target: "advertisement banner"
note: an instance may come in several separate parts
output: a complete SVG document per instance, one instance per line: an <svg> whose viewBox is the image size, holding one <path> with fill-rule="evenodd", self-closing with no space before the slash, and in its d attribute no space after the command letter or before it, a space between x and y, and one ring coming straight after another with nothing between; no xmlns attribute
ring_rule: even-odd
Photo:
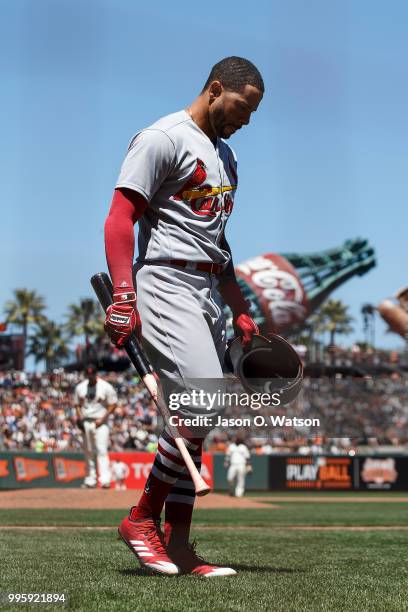
<svg viewBox="0 0 408 612"><path fill-rule="evenodd" d="M349 490L353 489L353 459L348 457L302 456L294 457L270 457L270 490L277 490Z"/></svg>
<svg viewBox="0 0 408 612"><path fill-rule="evenodd" d="M408 456L384 456L350 457L328 456L255 456L251 458L253 473L247 477L246 487L251 490L301 490L308 491L317 490L408 491ZM0 456L0 489L44 487L80 487L86 475L86 463L82 453L68 453L2 452ZM149 473L154 459L154 454L143 452L111 452L110 457L112 478L111 487L118 489L142 489ZM226 471L224 464L224 454L203 453L202 475L211 487L220 490L227 490Z"/></svg>
<svg viewBox="0 0 408 612"><path fill-rule="evenodd" d="M146 480L150 472L155 455L153 453L139 452L111 452L109 454L111 465L111 488L122 489L143 489ZM207 453L203 453L201 473L203 477L212 488L213 486L213 458L211 454Z"/></svg>
<svg viewBox="0 0 408 612"><path fill-rule="evenodd" d="M357 458L358 464L360 484L359 488L362 490L408 490L408 457L391 457L361 457Z"/></svg>
<svg viewBox="0 0 408 612"><path fill-rule="evenodd" d="M264 319L265 333L272 332L278 333L286 328L304 321L308 312L308 301L305 289L294 267L284 256L268 253L250 259L239 264L236 269L237 276L249 286L256 298Z"/></svg>
<svg viewBox="0 0 408 612"><path fill-rule="evenodd" d="M55 481L58 482L65 483L72 482L79 479L83 480L86 475L86 462L82 459L73 459L65 456L55 455L53 458L53 464Z"/></svg>
<svg viewBox="0 0 408 612"><path fill-rule="evenodd" d="M80 487L86 475L86 464L83 453L63 453L5 452L0 454L0 489L8 489L42 487ZM118 489L142 489L151 469L155 455L147 452L109 452L112 478L111 487ZM214 483L213 456L204 452L201 471L202 475L213 489Z"/></svg>
<svg viewBox="0 0 408 612"><path fill-rule="evenodd" d="M4 478L10 475L9 464L8 460L7 459L4 459L0 460L0 478Z"/></svg>
<svg viewBox="0 0 408 612"><path fill-rule="evenodd" d="M15 474L18 482L31 482L38 479L48 478L50 475L48 459L41 459L33 458L17 455L14 459Z"/></svg>

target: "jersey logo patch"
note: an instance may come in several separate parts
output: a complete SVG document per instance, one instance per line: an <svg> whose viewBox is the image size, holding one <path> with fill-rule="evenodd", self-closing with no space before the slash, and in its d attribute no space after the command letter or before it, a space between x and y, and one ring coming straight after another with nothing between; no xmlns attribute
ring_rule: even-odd
<svg viewBox="0 0 408 612"><path fill-rule="evenodd" d="M196 166L192 175L184 185L172 198L179 201L181 200L192 199L185 196L191 192L195 192L199 191L199 187L203 188L204 187L211 189L211 187L203 185L206 179L207 179L207 175L204 162L201 159L197 158L196 162Z"/></svg>
<svg viewBox="0 0 408 612"><path fill-rule="evenodd" d="M181 201L187 201L191 203L191 209L196 215L211 217L216 217L217 213L222 209L222 201L224 204L224 210L228 215L232 212L233 200L228 193L224 198L224 193L230 192L236 190L236 185L228 185L220 187L211 187L211 185L205 184L207 177L206 167L204 163L201 159L197 158L196 162L196 166L192 175L178 192L172 196L174 200Z"/></svg>

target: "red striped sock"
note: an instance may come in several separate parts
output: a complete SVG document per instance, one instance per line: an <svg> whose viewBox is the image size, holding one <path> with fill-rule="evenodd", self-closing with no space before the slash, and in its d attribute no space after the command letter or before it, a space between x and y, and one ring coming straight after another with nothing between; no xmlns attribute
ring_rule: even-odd
<svg viewBox="0 0 408 612"><path fill-rule="evenodd" d="M159 519L162 511L165 500L173 484L163 482L150 473L148 478L142 495L138 503L138 505L132 508L130 515L131 520L137 520L149 518Z"/></svg>
<svg viewBox="0 0 408 612"><path fill-rule="evenodd" d="M174 484L181 478L185 477L186 469L184 462L173 439L165 430L159 439L158 448L151 471L145 485L144 491L139 501L137 506L133 507L130 514L130 519L135 520L149 518L159 519L165 501Z"/></svg>
<svg viewBox="0 0 408 612"><path fill-rule="evenodd" d="M165 522L164 529L166 545L173 546L188 543L195 499L194 485L189 474L185 474L180 477L171 489L165 503ZM199 440L199 446L193 456L198 469L200 469L201 463L201 454L202 440Z"/></svg>

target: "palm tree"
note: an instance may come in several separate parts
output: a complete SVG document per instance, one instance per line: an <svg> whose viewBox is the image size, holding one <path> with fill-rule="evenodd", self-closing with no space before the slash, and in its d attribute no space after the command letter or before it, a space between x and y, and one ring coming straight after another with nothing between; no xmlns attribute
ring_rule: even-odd
<svg viewBox="0 0 408 612"><path fill-rule="evenodd" d="M26 350L27 337L29 325L41 322L45 318L43 314L46 306L44 298L38 294L35 290L31 291L25 288L18 288L13 291L14 299L7 301L4 307L4 312L6 316L6 322L14 324L20 327L24 340L24 350Z"/></svg>
<svg viewBox="0 0 408 612"><path fill-rule="evenodd" d="M61 360L69 355L68 345L63 333L63 327L52 321L45 318L37 323L33 333L29 338L28 355L33 355L36 363L44 360L47 372L60 364Z"/></svg>
<svg viewBox="0 0 408 612"><path fill-rule="evenodd" d="M339 300L330 299L322 305L318 311L313 316L313 321L314 329L318 332L329 332L330 336L330 345L334 345L336 334L346 335L352 332L354 328L350 325L353 319L348 313L348 307Z"/></svg>
<svg viewBox="0 0 408 612"><path fill-rule="evenodd" d="M68 312L66 316L67 320L64 327L68 335L71 339L77 337L83 336L86 353L87 356L91 339L98 345L105 335L104 328L104 316L101 307L97 301L89 298L81 298L78 304L70 304L68 307Z"/></svg>

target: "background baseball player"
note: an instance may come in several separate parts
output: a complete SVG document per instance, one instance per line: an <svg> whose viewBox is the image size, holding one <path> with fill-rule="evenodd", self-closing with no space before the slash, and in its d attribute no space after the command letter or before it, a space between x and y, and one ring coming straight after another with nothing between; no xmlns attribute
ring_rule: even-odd
<svg viewBox="0 0 408 612"><path fill-rule="evenodd" d="M129 471L127 464L121 461L113 461L111 464L111 472L112 478L114 482L114 488L117 490L125 490L127 489L125 481L128 475Z"/></svg>
<svg viewBox="0 0 408 612"><path fill-rule="evenodd" d="M250 61L238 57L228 57L214 66L201 92L189 107L160 119L150 127L138 132L132 140L122 167L105 227L105 245L108 264L114 288L114 304L108 308L105 326L113 341L120 346L134 329L143 340L143 346L162 382L177 380L189 385L190 380L217 381L222 385L225 332L224 302L232 308L235 331L247 343L258 330L248 313L248 306L241 293L235 275L230 249L225 237L225 227L233 208L237 183L237 161L234 153L224 140L250 121L263 96L264 86L260 73ZM205 577L236 574L231 568L221 568L207 563L197 556L188 541L194 500L194 486L171 436L165 430L160 439L154 464L141 499L119 526L119 534L144 566L157 572L170 574L189 573ZM202 438L185 440L196 463L200 466ZM132 274L134 247L134 224L138 221L138 261L135 266L136 280ZM164 537L158 522L165 502Z"/></svg>
<svg viewBox="0 0 408 612"><path fill-rule="evenodd" d="M245 485L246 475L253 471L250 462L250 452L245 443L244 437L238 434L236 437L235 441L230 444L227 450L225 460L225 467L228 467L227 478L230 494L237 497L242 497L245 491Z"/></svg>
<svg viewBox="0 0 408 612"><path fill-rule="evenodd" d="M83 446L87 467L87 475L84 481L84 487L95 488L98 480L102 488L109 488L111 478L108 451L109 439L109 428L107 422L109 415L116 409L117 399L116 392L111 384L97 376L97 369L93 366L88 366L86 370L86 378L75 387L74 400L78 419L77 423L83 433Z"/></svg>

